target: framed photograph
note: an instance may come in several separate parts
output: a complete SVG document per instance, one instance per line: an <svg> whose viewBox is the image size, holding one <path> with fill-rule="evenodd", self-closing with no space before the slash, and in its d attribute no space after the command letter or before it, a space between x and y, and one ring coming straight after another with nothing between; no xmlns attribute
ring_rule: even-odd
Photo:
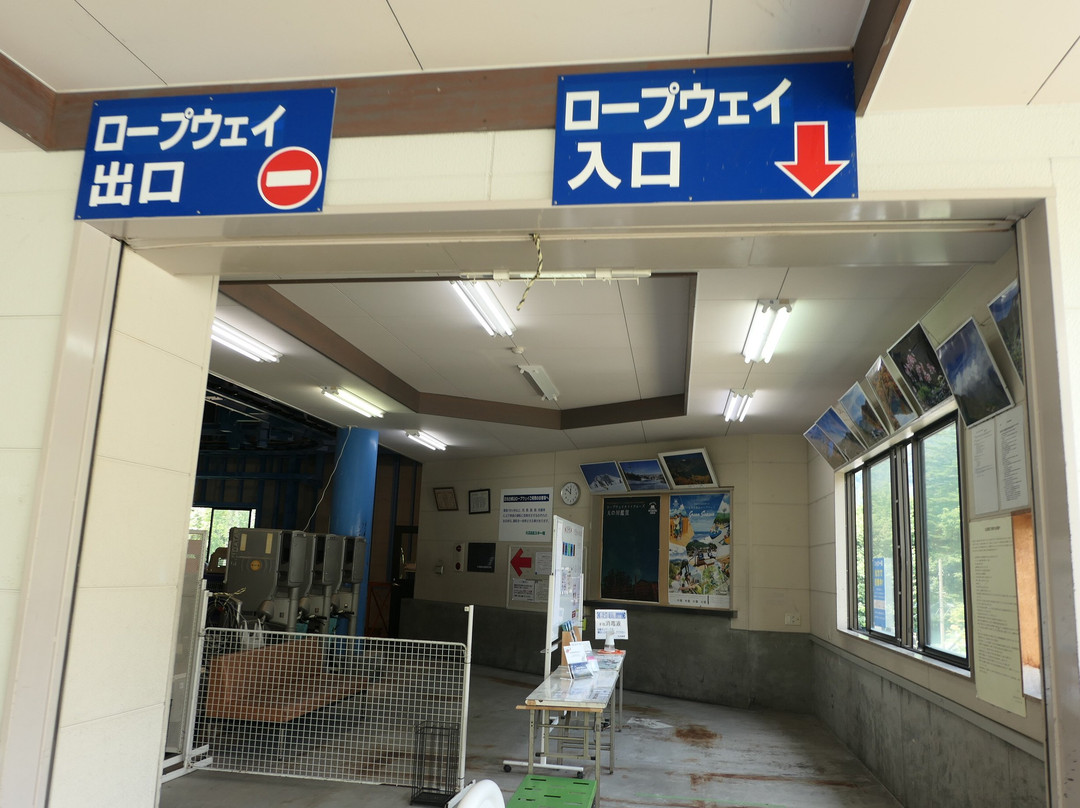
<svg viewBox="0 0 1080 808"><path fill-rule="evenodd" d="M1024 374L1022 328L1020 306L1019 282L1015 279L1004 291L988 304L988 308L1014 367L1022 383L1024 383Z"/></svg>
<svg viewBox="0 0 1080 808"><path fill-rule="evenodd" d="M699 488L716 488L718 483L705 449L696 449L663 453L659 453L658 457L664 469L672 488L676 489Z"/></svg>
<svg viewBox="0 0 1080 808"><path fill-rule="evenodd" d="M456 511L458 508L455 489L452 487L437 487L433 488L437 510L442 511Z"/></svg>
<svg viewBox="0 0 1080 808"><path fill-rule="evenodd" d="M836 447L848 460L853 460L862 454L865 448L857 436L833 408L829 408L818 420L815 425Z"/></svg>
<svg viewBox="0 0 1080 808"><path fill-rule="evenodd" d="M971 318L938 348L938 355L966 426L970 427L1012 406L1013 402L974 319Z"/></svg>
<svg viewBox="0 0 1080 808"><path fill-rule="evenodd" d="M864 444L869 447L874 445L887 437L888 433L882 424L879 417L859 383L855 382L840 399L840 405L861 437Z"/></svg>
<svg viewBox="0 0 1080 808"><path fill-rule="evenodd" d="M490 512L490 489L475 489L468 492L468 512L471 514L484 514Z"/></svg>
<svg viewBox="0 0 1080 808"><path fill-rule="evenodd" d="M628 490L615 461L604 461L595 463L581 464L580 467L589 491L594 494L626 493Z"/></svg>
<svg viewBox="0 0 1080 808"><path fill-rule="evenodd" d="M903 428L918 417L918 413L913 403L908 399L907 395L898 384L887 366L883 357L879 357L871 367L865 377L870 389L876 397L885 418L885 426L893 431Z"/></svg>
<svg viewBox="0 0 1080 808"><path fill-rule="evenodd" d="M916 323L900 340L889 349L888 353L924 413L928 411L948 398L951 391L934 349L920 323Z"/></svg>
<svg viewBox="0 0 1080 808"><path fill-rule="evenodd" d="M806 439L829 465L835 470L847 462L847 458L817 424L816 424L803 434Z"/></svg>
<svg viewBox="0 0 1080 808"><path fill-rule="evenodd" d="M631 492L646 491L669 490L668 481L657 458L643 460L627 461L619 461L618 466L623 478Z"/></svg>

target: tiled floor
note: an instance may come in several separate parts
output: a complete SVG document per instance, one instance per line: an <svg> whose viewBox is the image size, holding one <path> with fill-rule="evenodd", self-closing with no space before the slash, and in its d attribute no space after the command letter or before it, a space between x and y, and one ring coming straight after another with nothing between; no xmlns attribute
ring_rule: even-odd
<svg viewBox="0 0 1080 808"><path fill-rule="evenodd" d="M599 805L625 808L834 808L852 806L863 808L896 808L900 805L818 720L808 715L734 709L626 691L622 729L616 736L616 772L600 776ZM162 785L160 805L164 808L374 808L410 805L410 788L359 785L215 772L197 772ZM466 763L466 781L489 778L497 783L508 800L526 773L523 766L504 772L503 759L525 760L528 747L528 714L515 709L538 683L535 676L486 668L473 668Z"/></svg>

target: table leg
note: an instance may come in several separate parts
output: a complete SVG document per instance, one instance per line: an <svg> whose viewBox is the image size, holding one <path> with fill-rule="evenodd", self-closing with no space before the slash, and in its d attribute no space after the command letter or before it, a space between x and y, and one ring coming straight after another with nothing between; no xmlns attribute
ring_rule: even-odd
<svg viewBox="0 0 1080 808"><path fill-rule="evenodd" d="M531 776L533 772L535 740L535 732L536 710L529 710L530 718L529 740L528 751L528 772Z"/></svg>

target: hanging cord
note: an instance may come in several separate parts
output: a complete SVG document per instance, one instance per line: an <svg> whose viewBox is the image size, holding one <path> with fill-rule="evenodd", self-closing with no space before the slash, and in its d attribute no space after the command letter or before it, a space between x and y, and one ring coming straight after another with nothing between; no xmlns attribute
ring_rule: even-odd
<svg viewBox="0 0 1080 808"><path fill-rule="evenodd" d="M527 281L526 286L521 299L516 308L516 310L520 311L531 288L534 283L540 276L543 266L543 259L539 234L530 234L536 248L537 256L537 268L535 274Z"/></svg>
<svg viewBox="0 0 1080 808"><path fill-rule="evenodd" d="M341 451L337 453L337 457L333 468L325 486L315 506L311 515L304 528L304 532L307 532L328 490L336 472L342 456L351 434L351 428L346 433L345 438L341 447Z"/></svg>

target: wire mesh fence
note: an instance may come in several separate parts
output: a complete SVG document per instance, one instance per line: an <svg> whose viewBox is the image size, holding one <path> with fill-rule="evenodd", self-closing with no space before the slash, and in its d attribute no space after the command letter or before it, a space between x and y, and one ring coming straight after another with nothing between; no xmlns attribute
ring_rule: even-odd
<svg viewBox="0 0 1080 808"><path fill-rule="evenodd" d="M284 776L418 787L417 776L426 789L442 789L445 772L462 772L464 745L459 741L467 704L466 645L456 643L208 628L205 632L194 733L195 744L209 749L199 768ZM439 727L440 737L454 736L451 742L433 745L427 740L433 727ZM438 772L438 782L431 780L427 772ZM457 776L448 794L458 790Z"/></svg>

